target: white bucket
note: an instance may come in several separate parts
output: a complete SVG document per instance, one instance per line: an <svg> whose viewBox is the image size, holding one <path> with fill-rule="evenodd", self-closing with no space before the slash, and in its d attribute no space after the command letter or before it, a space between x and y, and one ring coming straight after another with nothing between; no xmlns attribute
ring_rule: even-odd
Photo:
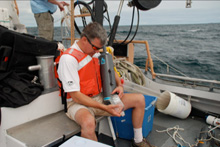
<svg viewBox="0 0 220 147"><path fill-rule="evenodd" d="M161 95L157 100L156 106L158 110L159 111L165 114L168 114L175 117L179 118L184 119L188 117L191 111L191 106L190 102L187 101L170 92L166 91L161 94Z"/></svg>

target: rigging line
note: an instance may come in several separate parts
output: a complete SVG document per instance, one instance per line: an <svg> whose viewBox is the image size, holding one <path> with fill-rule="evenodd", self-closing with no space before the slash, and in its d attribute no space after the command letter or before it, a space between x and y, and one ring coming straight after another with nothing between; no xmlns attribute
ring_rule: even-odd
<svg viewBox="0 0 220 147"><path fill-rule="evenodd" d="M71 15L69 6L67 6L67 14L64 8L64 11L59 13L61 13L61 31L62 29L62 25L64 24L65 26L65 23L67 27L68 28L64 27L66 32L67 28L70 30L71 30L70 26L71 28L70 23L70 19Z"/></svg>
<svg viewBox="0 0 220 147"><path fill-rule="evenodd" d="M59 22L64 18L65 19L69 17L70 16L72 15L69 13L69 9L67 13L65 11L61 12L61 15L59 19L58 17L55 21L54 19L54 23L57 23L59 20ZM63 15L63 16L62 17L62 15Z"/></svg>
<svg viewBox="0 0 220 147"><path fill-rule="evenodd" d="M87 7L87 9L89 12L91 16L91 20L94 21L95 19L95 17L90 6L85 2L83 1L79 1L76 3L75 1L74 5L74 9L77 5L83 5L86 9ZM75 20L74 23L75 28L79 35L81 34L81 32Z"/></svg>
<svg viewBox="0 0 220 147"><path fill-rule="evenodd" d="M132 19L130 28L129 32L127 36L124 40L124 41L119 44L124 44L127 40L129 37L133 27L134 16L135 10L135 6L133 6L133 8ZM127 44L127 43L126 42L126 44Z"/></svg>
<svg viewBox="0 0 220 147"><path fill-rule="evenodd" d="M171 66L167 63L152 53L150 54L152 55L156 58L161 62L167 66L168 67L172 69L182 75L186 77L189 77L187 75L175 68ZM139 48L143 49L145 48L141 47Z"/></svg>
<svg viewBox="0 0 220 147"><path fill-rule="evenodd" d="M103 14L104 18L105 18L109 25L110 33L108 35L109 38L111 34L110 35L111 31L112 27L111 28L111 23L108 9L106 6L106 14L107 16L104 15L104 12Z"/></svg>
<svg viewBox="0 0 220 147"><path fill-rule="evenodd" d="M186 77L190 77L188 76L182 72L175 68L171 66L167 63L152 53L150 54L152 55L156 58L161 62L167 66L167 67L172 69L178 73ZM117 34L118 36L123 37L123 35ZM145 49L146 48L140 47L141 49Z"/></svg>
<svg viewBox="0 0 220 147"><path fill-rule="evenodd" d="M137 7L137 18L138 16L137 22L136 29L134 33L132 38L127 42L126 42L131 33L131 32L133 28L134 16L136 6L135 8L135 6L133 7L132 18L130 28L129 33L128 31L127 37L119 44L125 44L123 45L131 43L132 41L135 37L137 33L139 26L139 17L140 19L139 14L139 10ZM116 36L114 40L118 43L117 38L116 40ZM125 37L119 34L116 35L118 36Z"/></svg>
<svg viewBox="0 0 220 147"><path fill-rule="evenodd" d="M56 23L58 23L56 22L61 21L62 17L61 17L57 19L53 22Z"/></svg>
<svg viewBox="0 0 220 147"><path fill-rule="evenodd" d="M137 33L139 27L139 20L140 20L139 9L137 8L137 25L136 25L136 29L133 35L133 37L130 40L129 42L126 43L127 44L131 43L135 37ZM134 20L134 12L135 12L135 8L134 7L133 16L132 16ZM131 29L133 27L133 20L132 20L132 26L131 26ZM131 32L129 33L129 37ZM131 31L131 30L130 30Z"/></svg>
<svg viewBox="0 0 220 147"><path fill-rule="evenodd" d="M187 75L175 68L171 66L167 63L152 53L151 54L155 57L161 62L167 66L167 67L172 69L182 75L186 77L189 77Z"/></svg>
<svg viewBox="0 0 220 147"><path fill-rule="evenodd" d="M137 20L138 18L136 28L135 32L133 36L129 42L127 44L131 43L132 41L135 37L138 31L140 18L139 11L138 7L137 10L137 18L138 16Z"/></svg>

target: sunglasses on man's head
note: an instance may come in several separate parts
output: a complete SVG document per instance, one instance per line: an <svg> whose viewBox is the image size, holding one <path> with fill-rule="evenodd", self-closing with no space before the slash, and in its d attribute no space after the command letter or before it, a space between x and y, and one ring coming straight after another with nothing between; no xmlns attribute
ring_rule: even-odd
<svg viewBox="0 0 220 147"><path fill-rule="evenodd" d="M92 44L88 37L85 35L85 36L90 44L94 50L98 50L104 48L102 47L100 48Z"/></svg>

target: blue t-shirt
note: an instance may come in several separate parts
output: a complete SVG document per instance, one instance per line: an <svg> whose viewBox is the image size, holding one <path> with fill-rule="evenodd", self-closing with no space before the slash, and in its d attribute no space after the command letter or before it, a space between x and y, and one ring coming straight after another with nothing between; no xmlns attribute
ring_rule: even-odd
<svg viewBox="0 0 220 147"><path fill-rule="evenodd" d="M56 5L49 2L47 1L49 0L31 0L31 3L30 1L32 11L34 14L46 12L54 13L57 9L57 6Z"/></svg>

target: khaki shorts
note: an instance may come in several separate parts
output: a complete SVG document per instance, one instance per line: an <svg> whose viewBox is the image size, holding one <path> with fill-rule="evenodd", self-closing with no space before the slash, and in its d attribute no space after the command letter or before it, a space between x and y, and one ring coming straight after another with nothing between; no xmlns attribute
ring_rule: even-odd
<svg viewBox="0 0 220 147"><path fill-rule="evenodd" d="M35 19L38 27L38 31L39 37L42 37L46 39L51 41L53 40L54 30L54 20L52 16L49 12L44 12L46 13L42 13L34 14Z"/></svg>
<svg viewBox="0 0 220 147"><path fill-rule="evenodd" d="M82 108L84 108L88 110L94 117L97 116L110 116L112 115L107 112L103 110L91 107L89 107L76 103L73 101L70 102L67 102L67 107L68 109L66 115L71 119L75 121L75 115L78 110ZM94 100L100 103L103 103L103 98L102 94L99 94L99 95L92 98Z"/></svg>

